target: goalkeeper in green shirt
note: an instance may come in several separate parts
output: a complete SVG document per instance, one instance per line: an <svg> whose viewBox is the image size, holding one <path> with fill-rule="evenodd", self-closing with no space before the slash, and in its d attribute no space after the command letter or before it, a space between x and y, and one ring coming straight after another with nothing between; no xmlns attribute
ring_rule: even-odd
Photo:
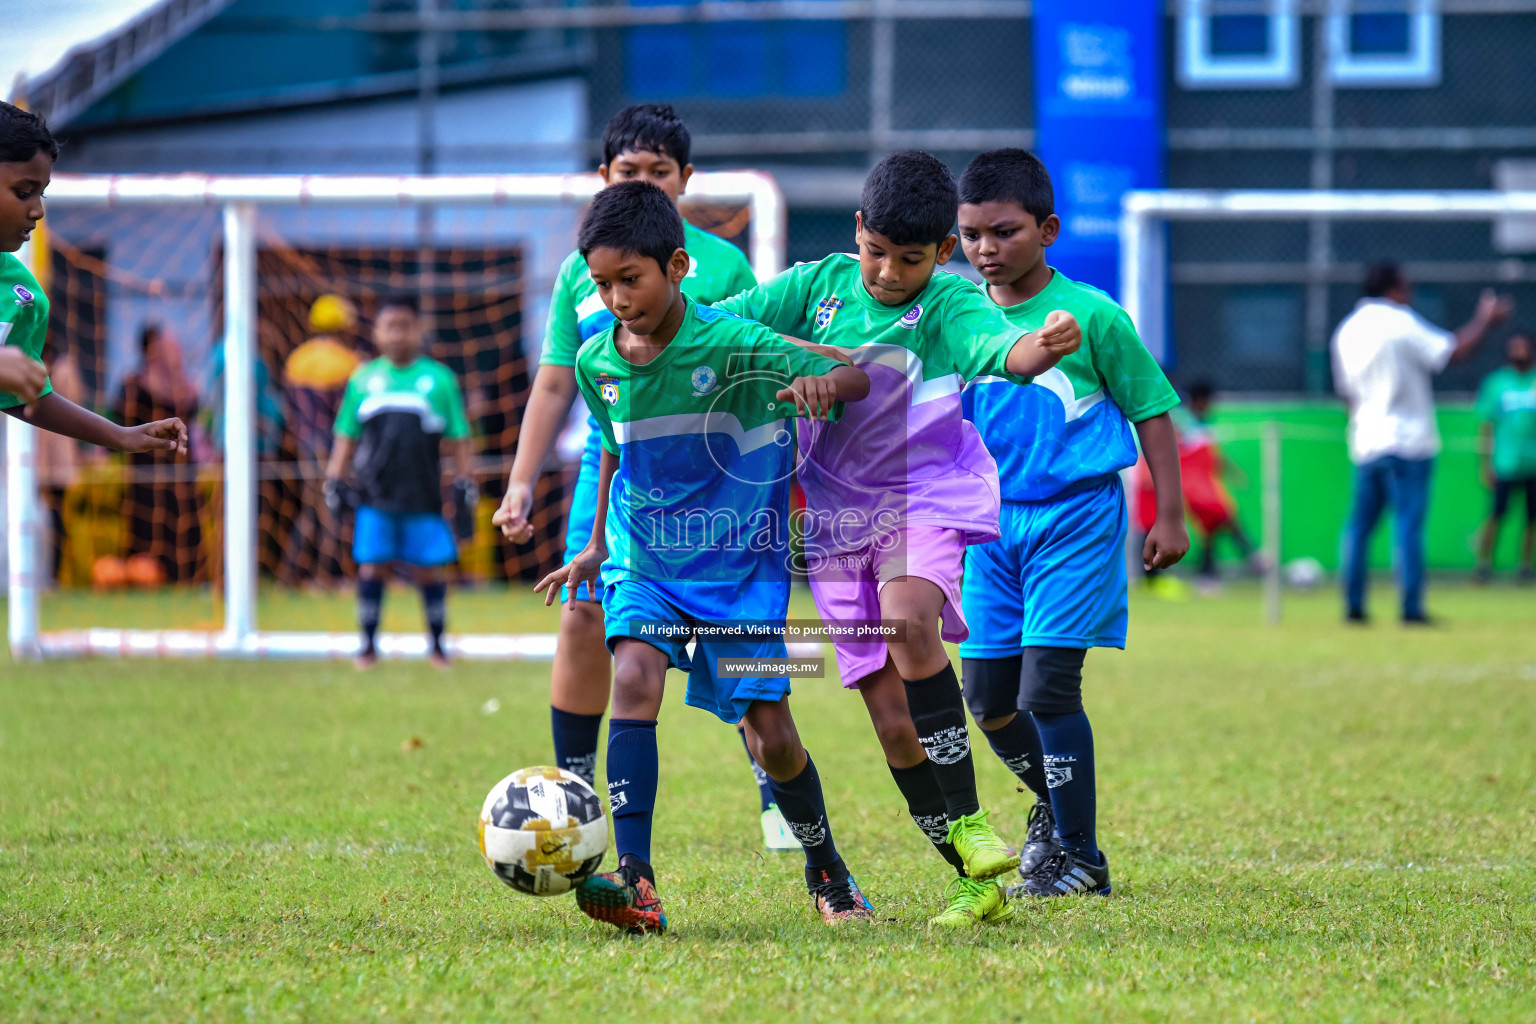
<svg viewBox="0 0 1536 1024"><path fill-rule="evenodd" d="M13 254L25 244L44 215L42 199L60 149L40 116L0 101L0 409L13 416L21 416L36 427L107 448L129 452L158 450L186 452L188 441L185 425L176 417L132 427L122 427L53 393L41 358L49 319L49 302L33 274Z"/></svg>

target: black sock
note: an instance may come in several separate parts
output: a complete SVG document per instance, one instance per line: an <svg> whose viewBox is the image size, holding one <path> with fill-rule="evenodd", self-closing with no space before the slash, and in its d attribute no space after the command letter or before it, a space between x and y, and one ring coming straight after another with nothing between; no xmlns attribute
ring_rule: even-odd
<svg viewBox="0 0 1536 1024"><path fill-rule="evenodd" d="M757 784L760 796L760 812L766 812L775 800L768 776L757 763L750 750L744 730L738 727L738 733L745 749Z"/></svg>
<svg viewBox="0 0 1536 1024"><path fill-rule="evenodd" d="M1091 727L1086 713L1082 710L1065 714L1035 714L1035 718L1045 753L1045 766L1053 812L1062 845L1091 859L1099 857L1096 839L1096 801L1094 751Z"/></svg>
<svg viewBox="0 0 1536 1024"><path fill-rule="evenodd" d="M578 775L590 785L595 785L595 771L602 714L582 714L565 711L551 705L551 729L557 766Z"/></svg>
<svg viewBox="0 0 1536 1024"><path fill-rule="evenodd" d="M783 782L769 778L775 799L791 830L805 851L807 875L814 869L819 877L822 869L830 867L839 861L831 830L826 820L825 806L820 780L813 761L807 756L806 766L794 779Z"/></svg>
<svg viewBox="0 0 1536 1024"><path fill-rule="evenodd" d="M982 730L993 750L1005 766L1017 776L1039 800L1049 801L1049 791L1043 764L1044 760L1040 737L1033 716L1027 712L1018 712L1006 726L993 730Z"/></svg>
<svg viewBox="0 0 1536 1024"><path fill-rule="evenodd" d="M944 795L948 820L952 822L963 816L978 812L980 808L976 787L965 709L961 688L952 666L947 664L939 673L922 680L903 680L911 716L921 744L927 753L938 785Z"/></svg>
<svg viewBox="0 0 1536 1024"><path fill-rule="evenodd" d="M358 582L358 615L363 637L363 647L361 653L366 656L374 655L376 651L375 642L381 615L382 600L384 592L384 581L379 578L360 578Z"/></svg>
<svg viewBox="0 0 1536 1024"><path fill-rule="evenodd" d="M914 822L941 856L963 877L965 873L963 860L948 839L948 823L945 800L931 769L930 763L926 760L914 766L901 769L888 764L888 769L907 803L909 812Z"/></svg>
<svg viewBox="0 0 1536 1024"><path fill-rule="evenodd" d="M443 653L442 639L446 620L446 584L442 582L422 584L420 588L425 616L431 638L432 650L439 655Z"/></svg>

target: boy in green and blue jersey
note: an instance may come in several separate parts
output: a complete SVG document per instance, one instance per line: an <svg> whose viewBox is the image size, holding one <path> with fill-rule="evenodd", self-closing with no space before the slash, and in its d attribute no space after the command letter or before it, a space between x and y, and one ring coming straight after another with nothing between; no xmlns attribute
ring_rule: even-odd
<svg viewBox="0 0 1536 1024"><path fill-rule="evenodd" d="M580 251L573 251L562 263L551 300L538 372L521 424L518 447L505 498L494 519L508 538L519 543L531 538L532 487L577 395L574 370L580 350L592 339L613 325L614 319L599 296ZM562 601L558 643L552 669L551 718L556 764L589 780L594 779L601 717L608 703L610 660L603 642L602 593L583 588L575 601ZM688 131L669 105L645 104L625 108L610 120L604 131L604 161L598 171L608 185L639 179L653 183L676 202L693 172ZM685 222L684 233L690 263L680 288L699 303L708 304L754 286L757 281L741 249L733 243ZM572 559L589 540L596 495L600 440L596 421L588 416L588 432L566 525L565 561ZM765 845L774 850L797 849L775 807L762 771L756 765Z"/></svg>
<svg viewBox="0 0 1536 1024"><path fill-rule="evenodd" d="M581 227L580 248L600 297L618 321L582 348L575 371L583 398L597 423L603 445L591 537L580 553L535 588L576 601L582 585L605 588L606 642L616 661L606 767L619 871L590 878L576 893L584 913L630 931L664 931L667 925L651 868L651 827L658 777L657 720L668 668L688 673L686 701L729 722L741 722L780 809L805 853L807 883L817 910L828 923L872 917L870 909L834 846L817 772L798 737L788 704L789 677L762 662L787 658L783 635L789 592L788 480L794 468L793 419L798 415L837 418L843 402L864 398L870 382L863 372L790 343L759 324L696 303L680 290L691 262L680 217L667 195L644 182L614 184L596 197Z"/></svg>
<svg viewBox="0 0 1536 1024"><path fill-rule="evenodd" d="M966 411L998 465L1002 491L1001 539L967 549L964 603L972 634L960 644L966 701L999 758L1037 798L1020 867L1023 884L1010 891L1039 896L1111 891L1108 866L1095 836L1096 797L1092 734L1081 699L1082 668L1088 647L1124 647L1127 627L1126 504L1118 473L1136 462L1138 434L1156 485L1159 513L1141 554L1148 569L1170 567L1188 551L1175 435L1168 415L1179 399L1121 308L1101 290L1070 280L1047 264L1044 253L1059 233L1050 176L1037 158L1021 150L1006 149L978 155L961 178L958 221L965 255L986 281L987 295L1020 330L1040 325L1049 310L1065 309L1082 325L1082 345L1025 387L981 377L966 391Z"/></svg>

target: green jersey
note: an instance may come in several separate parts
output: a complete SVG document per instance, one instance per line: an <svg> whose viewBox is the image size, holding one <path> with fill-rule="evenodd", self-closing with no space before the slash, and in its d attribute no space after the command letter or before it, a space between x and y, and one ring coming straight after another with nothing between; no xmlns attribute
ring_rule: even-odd
<svg viewBox="0 0 1536 1024"><path fill-rule="evenodd" d="M602 572L605 585L633 579L657 588L689 615L707 621L784 618L789 582L789 486L794 467L792 428L797 406L776 396L794 377L824 374L841 364L784 340L761 325L689 300L679 332L654 360L639 366L621 356L610 327L582 349L575 369L580 391L598 426L603 447L621 460L611 485L607 529L610 557Z"/></svg>
<svg viewBox="0 0 1536 1024"><path fill-rule="evenodd" d="M604 305L589 274L587 265L579 251L574 251L562 263L551 300L544 343L540 358L540 365L575 366L578 352L587 341L614 323L614 318ZM707 304L729 297L756 285L756 279L742 250L727 240L684 222L685 248L690 257L690 269L682 284L682 290L697 301Z"/></svg>
<svg viewBox="0 0 1536 1024"><path fill-rule="evenodd" d="M1476 406L1477 415L1491 425L1493 441L1492 463L1495 476L1502 480L1518 480L1536 477L1536 369L1523 372L1505 366L1491 374L1480 388Z"/></svg>
<svg viewBox="0 0 1536 1024"><path fill-rule="evenodd" d="M1082 345L1024 389L1000 378L978 378L965 393L966 416L973 421L997 464L1004 501L1045 501L1077 483L1117 472L1136 463L1137 449L1130 425L1169 411L1180 403L1175 391L1138 336L1127 314L1105 292L1054 272L1046 287L1026 302L1002 309L1007 318L1026 332L1040 329L1051 310L1070 312L1082 327Z"/></svg>
<svg viewBox="0 0 1536 1024"><path fill-rule="evenodd" d="M48 325L50 305L38 282L26 265L10 253L0 253L0 344L19 346L31 358L40 362ZM12 408L23 404L20 398L12 394L0 392L0 408ZM52 388L50 381L42 390L43 395L51 394Z"/></svg>
<svg viewBox="0 0 1536 1024"><path fill-rule="evenodd" d="M839 423L802 423L799 431L802 460L797 473L808 501L807 550L815 554L847 552L866 546L874 534L906 524L958 529L974 544L998 538L998 472L975 428L962 417L961 394L966 382L982 375L1005 376L1007 355L1026 331L1011 323L972 283L951 273L937 272L916 298L899 306L882 305L865 290L857 257L839 253L813 263L799 265L768 282L719 305L791 337L839 347L870 377L870 396L850 406Z"/></svg>
<svg viewBox="0 0 1536 1024"><path fill-rule="evenodd" d="M365 504L383 511L404 514L441 513L443 507L440 439L462 440L470 433L456 377L446 366L429 358L419 357L405 367L398 366L383 357L361 365L349 379L335 423L336 436L359 441L353 461Z"/></svg>

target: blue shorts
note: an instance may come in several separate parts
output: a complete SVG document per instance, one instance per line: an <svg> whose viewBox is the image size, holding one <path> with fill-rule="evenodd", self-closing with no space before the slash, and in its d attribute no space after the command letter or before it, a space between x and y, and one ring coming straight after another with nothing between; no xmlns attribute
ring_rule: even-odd
<svg viewBox="0 0 1536 1024"><path fill-rule="evenodd" d="M390 513L367 505L357 508L355 520L353 557L358 564L379 564L397 561L420 567L436 567L456 562L458 556L457 545L449 526L439 513Z"/></svg>
<svg viewBox="0 0 1536 1024"><path fill-rule="evenodd" d="M1128 617L1125 546L1129 518L1119 475L1109 475L1064 496L1040 502L1002 502L1000 540L967 548L962 603L971 635L959 645L962 658L1001 658L1019 655L1025 647L1125 647Z"/></svg>
<svg viewBox="0 0 1536 1024"><path fill-rule="evenodd" d="M589 419L590 429L583 452L568 514L563 563L568 563L585 548L590 539L596 511L601 450L601 434L597 423ZM578 599L601 602L604 594L592 595L590 584L582 583L578 591ZM569 590L562 586L560 597L562 603L569 601Z"/></svg>
<svg viewBox="0 0 1536 1024"><path fill-rule="evenodd" d="M721 678L716 675L718 658L787 658L787 650L782 636L699 637L690 656L687 648L696 619L683 612L657 586L634 580L621 580L607 586L604 607L607 645L611 652L620 639L641 640L668 655L670 667L688 673L685 700L688 705L709 711L728 723L738 723L753 700L778 701L790 693L790 679L769 677ZM674 627L670 629L657 629L657 625Z"/></svg>

